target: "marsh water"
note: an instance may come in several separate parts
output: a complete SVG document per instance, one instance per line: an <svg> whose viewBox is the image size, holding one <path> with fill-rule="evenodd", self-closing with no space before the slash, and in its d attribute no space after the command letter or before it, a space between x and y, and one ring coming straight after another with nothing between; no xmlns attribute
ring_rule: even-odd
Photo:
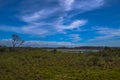
<svg viewBox="0 0 120 80"><path fill-rule="evenodd" d="M67 54L67 52L71 53L75 52L73 53L78 53L91 52L99 52L101 50L97 49L56 49L56 51L66 52ZM55 49L43 49L49 51L53 51Z"/></svg>

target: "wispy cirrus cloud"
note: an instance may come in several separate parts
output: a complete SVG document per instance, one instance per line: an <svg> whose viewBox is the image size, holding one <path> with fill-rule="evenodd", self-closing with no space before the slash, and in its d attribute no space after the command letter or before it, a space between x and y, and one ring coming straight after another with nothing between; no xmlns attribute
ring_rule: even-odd
<svg viewBox="0 0 120 80"><path fill-rule="evenodd" d="M94 37L87 40L83 43L80 44L85 46L89 45L90 46L107 46L116 47L114 46L119 47L120 43L119 45L120 41L119 38L120 40L120 28L116 28L102 27L94 27L93 30L97 36Z"/></svg>
<svg viewBox="0 0 120 80"><path fill-rule="evenodd" d="M40 22L40 21L49 17L55 16L53 15L56 11L57 13L57 8L54 9L50 10L49 9L45 9L31 13L32 14L23 14L25 15L21 16L21 20L23 20L25 22L31 23L36 22Z"/></svg>
<svg viewBox="0 0 120 80"><path fill-rule="evenodd" d="M70 9L74 11L74 15L73 13L70 15L69 16L70 18L81 14L82 13L89 12L87 11L92 11L98 9L99 9L105 5L106 4L106 0L76 0L72 6L72 9Z"/></svg>
<svg viewBox="0 0 120 80"><path fill-rule="evenodd" d="M80 9L84 11L87 11L97 9L104 5L105 4L105 0L90 0L92 1L86 0L78 0L77 2L76 0L76 5L73 6L77 9ZM94 4L94 5L93 6L93 4Z"/></svg>
<svg viewBox="0 0 120 80"><path fill-rule="evenodd" d="M120 41L119 42L120 36L120 28L118 28L119 24L117 21L119 21L119 0L71 0L12 0L8 1L0 0L0 13L1 11L0 20L0 35L2 32L2 36L5 32L5 35L11 34L13 33L24 34L26 38L32 36L32 40L34 37L38 39L38 35L40 40L44 40L48 40L49 36L49 40L52 40L54 41L50 43L48 42L50 44L70 44L84 42L80 44L87 45L109 45L111 42L111 45L117 45ZM27 44L31 43L31 45L35 46L35 45L39 46L43 43L47 43L47 42L34 41L30 40ZM105 27L100 27L100 26L95 29L91 30L91 27L98 25L104 26L109 25L111 26ZM113 24L113 23L109 23L109 21L104 21L108 19L106 18L113 19L114 25ZM107 4L112 6L104 9L102 8L107 5ZM118 3L118 5L114 7L115 3ZM108 3L112 2L114 3L114 5ZM60 39L62 35L63 40L60 40ZM114 9L117 9L112 12L110 12ZM45 36L44 39L42 39L44 38L40 36ZM112 17L108 17L112 15L114 16ZM51 37L54 37L54 39L51 39ZM66 43L67 42L64 43L64 41L69 41ZM103 9L101 10L99 11L98 9ZM96 14L101 14L99 15L94 15ZM61 41L60 43L56 41Z"/></svg>
<svg viewBox="0 0 120 80"><path fill-rule="evenodd" d="M40 36L44 36L49 35L50 31L48 31L48 29L39 28L37 25L27 25L27 27L25 26L21 27L9 26L2 26L1 25L0 30L9 32L13 32L21 34L26 34Z"/></svg>
<svg viewBox="0 0 120 80"><path fill-rule="evenodd" d="M26 47L74 47L78 45L80 44L76 44L69 42L64 42L50 41L46 41L32 40L28 40L30 41L25 41L25 43L21 46ZM12 46L12 44L11 39L3 39L1 40L0 41L0 45L8 46Z"/></svg>
<svg viewBox="0 0 120 80"><path fill-rule="evenodd" d="M64 30L65 28L65 30L68 29L69 30L70 28L70 30L81 27L82 26L86 24L88 22L85 20L77 20L71 23L71 24L66 26L64 25L58 25L62 27L59 28Z"/></svg>
<svg viewBox="0 0 120 80"><path fill-rule="evenodd" d="M49 41L27 41L24 45L28 46L37 47L73 47L77 45L78 44L76 44L69 42L63 42Z"/></svg>
<svg viewBox="0 0 120 80"><path fill-rule="evenodd" d="M25 29L28 28L28 30L23 30L26 31L27 31L27 33L30 31L30 34L33 29L38 30L36 29L41 30L45 30L45 34L48 34L47 30L44 29L48 29L49 33L54 31L54 32L58 31L56 32L62 32L66 30L72 30L76 28L80 28L80 27L85 25L87 24L87 20L86 19L72 20L69 18L67 17L71 16L76 15L76 13L72 13L72 14L68 11L76 11L74 10L78 11L77 13L85 12L99 8L105 4L105 1L103 0L90 0L92 1L86 0L57 0L50 1L44 0L46 1L40 1L36 0L34 1L30 1L30 2L26 0L22 4L28 4L28 8L21 16L20 19L23 21L28 23L29 25L26 25L26 28L25 27L25 25L23 29ZM34 10L33 8L36 7L36 8L39 7L40 4L43 6L39 8ZM34 25L35 28L32 28L32 30L29 30L31 29L31 24L32 26ZM30 6L29 8L29 4L34 6L31 8ZM41 25L43 23L47 24L45 26ZM41 24L39 25L39 27L35 25L33 24ZM42 5L41 3L46 4L50 4L48 5ZM69 23L66 22L70 20L71 20L70 23ZM67 24L66 26L64 23L67 23ZM27 8L24 6L23 6L23 7ZM69 15L67 14L70 13ZM63 19L58 19L61 18ZM57 4L54 4L55 3ZM93 4L95 5L92 5ZM30 25L30 28L29 27ZM52 29L49 29L50 28Z"/></svg>
<svg viewBox="0 0 120 80"><path fill-rule="evenodd" d="M81 41L79 40L83 40L82 39L79 34L70 34L69 36L70 38L69 39L73 42L75 43Z"/></svg>
<svg viewBox="0 0 120 80"><path fill-rule="evenodd" d="M60 1L60 5L63 7L65 11L68 11L72 9L72 6L75 1L76 0L58 0Z"/></svg>
<svg viewBox="0 0 120 80"><path fill-rule="evenodd" d="M99 27L97 28L96 29L96 33L100 35L101 36L98 36L93 39L91 39L92 41L95 40L93 41L98 40L106 40L111 39L115 37L120 37L120 28L116 29L117 28L111 28L105 27L107 28Z"/></svg>
<svg viewBox="0 0 120 80"><path fill-rule="evenodd" d="M29 25L20 27L10 26L2 26L1 25L0 30L5 31L9 31L23 34L36 35L40 35L40 36L44 35L44 36L60 33L64 33L66 29L67 30L71 30L79 28L82 26L83 26L88 22L85 20L77 20L71 23L72 24L64 25L62 22L61 24L58 20L58 23L33 23Z"/></svg>
<svg viewBox="0 0 120 80"><path fill-rule="evenodd" d="M119 45L120 41L120 40L112 39L108 40L93 40L83 43L81 43L81 45L88 46L88 45L91 46L107 46L116 47L120 47L120 43Z"/></svg>
<svg viewBox="0 0 120 80"><path fill-rule="evenodd" d="M0 27L0 30L7 31L7 32L9 31L23 34L38 35L44 35L44 36L53 34L63 33L67 33L68 29L70 31L74 31L74 29L80 29L78 30L82 31L81 28L82 27L84 26L89 22L88 19L75 19L69 18L70 16L74 17L76 14L79 15L81 13L94 10L100 8L105 4L105 0L36 0L32 1L28 0L21 0L19 6L19 14L16 14L19 16L19 20L20 20L25 23L28 23L24 25L18 27L18 26L5 26ZM74 37L78 38L78 35ZM70 35L69 33L65 35ZM7 29L8 28L10 29Z"/></svg>
<svg viewBox="0 0 120 80"><path fill-rule="evenodd" d="M3 46L12 46L12 42L11 39L3 39L1 40L0 41L0 45Z"/></svg>
<svg viewBox="0 0 120 80"><path fill-rule="evenodd" d="M84 12L92 10L97 9L104 5L106 2L105 0L60 0L60 2L61 6L65 9L64 10L68 11L72 10L76 10L76 9L80 11L78 12ZM93 6L93 4L94 4L94 5Z"/></svg>

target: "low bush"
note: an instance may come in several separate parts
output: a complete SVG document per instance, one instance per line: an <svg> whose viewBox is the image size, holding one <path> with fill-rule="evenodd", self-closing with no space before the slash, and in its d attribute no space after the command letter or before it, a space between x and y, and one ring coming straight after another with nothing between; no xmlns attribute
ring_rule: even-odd
<svg viewBox="0 0 120 80"><path fill-rule="evenodd" d="M5 46L1 46L0 48L0 52L9 52L9 48Z"/></svg>

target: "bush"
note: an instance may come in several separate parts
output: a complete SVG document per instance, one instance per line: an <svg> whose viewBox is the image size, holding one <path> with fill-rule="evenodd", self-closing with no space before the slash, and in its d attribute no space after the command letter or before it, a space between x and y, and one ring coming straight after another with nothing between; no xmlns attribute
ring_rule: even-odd
<svg viewBox="0 0 120 80"><path fill-rule="evenodd" d="M9 48L5 46L1 46L3 47L0 47L0 52L9 52Z"/></svg>

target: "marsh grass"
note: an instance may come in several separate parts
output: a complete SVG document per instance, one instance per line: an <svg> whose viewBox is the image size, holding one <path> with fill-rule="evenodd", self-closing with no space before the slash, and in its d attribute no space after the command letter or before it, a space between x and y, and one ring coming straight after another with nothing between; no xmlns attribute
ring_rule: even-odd
<svg viewBox="0 0 120 80"><path fill-rule="evenodd" d="M48 51L36 49L32 49L30 50L21 50L5 52L1 54L0 55L0 80L120 80L120 50L116 49L117 50L108 50L97 53L82 53L78 54L74 53L68 53L56 52L55 55L52 51Z"/></svg>

